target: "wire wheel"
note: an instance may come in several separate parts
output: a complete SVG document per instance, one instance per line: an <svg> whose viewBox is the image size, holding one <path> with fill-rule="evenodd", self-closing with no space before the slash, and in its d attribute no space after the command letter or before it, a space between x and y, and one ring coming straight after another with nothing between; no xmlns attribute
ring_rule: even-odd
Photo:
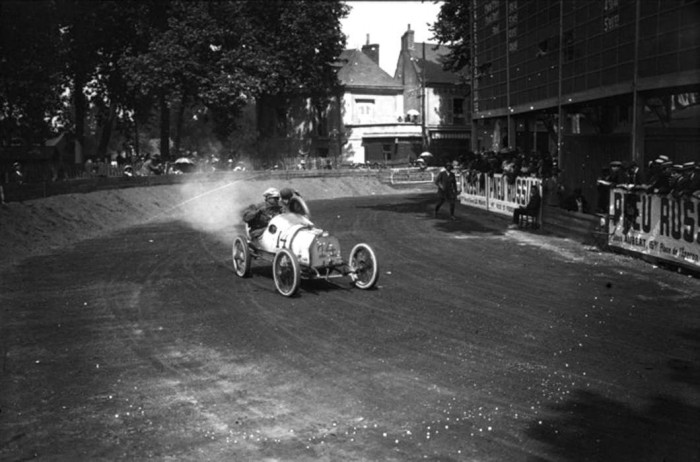
<svg viewBox="0 0 700 462"><path fill-rule="evenodd" d="M375 285L378 279L378 272L379 270L375 253L369 245L361 243L354 246L350 253L349 264L353 280L355 286L361 289L370 289Z"/></svg>
<svg viewBox="0 0 700 462"><path fill-rule="evenodd" d="M301 277L301 273L300 266L296 257L289 249L281 249L275 256L273 262L273 276L276 287L279 293L287 297L293 296L299 288Z"/></svg>
<svg viewBox="0 0 700 462"><path fill-rule="evenodd" d="M250 275L251 259L250 251L246 239L241 236L237 236L234 240L232 248L232 260L235 272L240 277L246 277Z"/></svg>

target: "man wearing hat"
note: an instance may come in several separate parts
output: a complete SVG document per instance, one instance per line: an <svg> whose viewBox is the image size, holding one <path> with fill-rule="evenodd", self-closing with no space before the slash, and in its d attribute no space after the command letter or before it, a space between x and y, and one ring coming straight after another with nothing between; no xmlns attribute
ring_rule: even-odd
<svg viewBox="0 0 700 462"><path fill-rule="evenodd" d="M608 181L613 185L617 185L628 184L629 180L627 175L623 168L622 161L612 161L610 164L610 173Z"/></svg>
<svg viewBox="0 0 700 462"><path fill-rule="evenodd" d="M675 197L688 197L692 196L694 192L700 190L700 170L697 165L697 162L685 162L681 167L679 177L676 179L675 186L672 193Z"/></svg>
<svg viewBox="0 0 700 462"><path fill-rule="evenodd" d="M671 189L671 185L672 163L666 156L660 156L654 161L654 165L657 166L655 170L655 174L649 183L651 192L664 195L669 193Z"/></svg>
<svg viewBox="0 0 700 462"><path fill-rule="evenodd" d="M247 207L243 213L243 219L248 227L250 237L256 240L261 236L272 218L277 215L285 212L284 208L280 203L281 194L276 188L268 188L263 194L264 202L257 204L253 204Z"/></svg>
<svg viewBox="0 0 700 462"><path fill-rule="evenodd" d="M458 194L455 174L453 172L453 166L452 162L446 162L445 167L438 174L434 181L437 187L438 201L435 207L434 212L435 217L437 218L439 210L444 203L448 201L451 220L456 220L455 214L455 209L456 199Z"/></svg>
<svg viewBox="0 0 700 462"><path fill-rule="evenodd" d="M645 179L643 174L637 162L633 161L630 165L627 172L629 183L635 187L639 187L645 183Z"/></svg>

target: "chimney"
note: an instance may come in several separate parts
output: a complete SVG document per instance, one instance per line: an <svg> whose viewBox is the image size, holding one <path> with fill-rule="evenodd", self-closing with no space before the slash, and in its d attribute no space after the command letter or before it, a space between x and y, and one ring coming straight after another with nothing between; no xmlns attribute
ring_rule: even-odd
<svg viewBox="0 0 700 462"><path fill-rule="evenodd" d="M410 24L408 24L408 28L406 32L402 35L401 49L402 51L406 50L406 51L414 49L414 32L411 28Z"/></svg>
<svg viewBox="0 0 700 462"><path fill-rule="evenodd" d="M368 56L375 64L379 65L379 44L370 44L369 34L367 34L367 39L366 44L362 46L362 52Z"/></svg>

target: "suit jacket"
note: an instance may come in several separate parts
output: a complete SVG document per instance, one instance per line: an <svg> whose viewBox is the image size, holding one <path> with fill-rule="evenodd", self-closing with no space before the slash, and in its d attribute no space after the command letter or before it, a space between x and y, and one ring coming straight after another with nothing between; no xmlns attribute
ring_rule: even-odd
<svg viewBox="0 0 700 462"><path fill-rule="evenodd" d="M528 212L538 212L540 208L541 204L541 197L539 193L536 193L531 195L527 205L526 208Z"/></svg>
<svg viewBox="0 0 700 462"><path fill-rule="evenodd" d="M453 172L443 169L439 173L435 180L435 183L438 187L438 194L444 195L447 198L457 198L457 189L456 178Z"/></svg>

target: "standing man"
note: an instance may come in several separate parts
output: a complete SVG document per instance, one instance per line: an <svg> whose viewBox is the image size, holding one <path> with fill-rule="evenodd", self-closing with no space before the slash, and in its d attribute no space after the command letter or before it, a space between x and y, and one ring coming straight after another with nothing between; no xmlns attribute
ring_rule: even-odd
<svg viewBox="0 0 700 462"><path fill-rule="evenodd" d="M453 172L453 166L451 162L447 162L444 168L440 171L435 180L435 183L438 188L437 192L438 198L438 202L435 207L434 214L437 219L438 212L442 205L447 201L449 205L450 213L450 219L454 221L456 218L454 214L457 195L458 194L457 189L456 178Z"/></svg>

